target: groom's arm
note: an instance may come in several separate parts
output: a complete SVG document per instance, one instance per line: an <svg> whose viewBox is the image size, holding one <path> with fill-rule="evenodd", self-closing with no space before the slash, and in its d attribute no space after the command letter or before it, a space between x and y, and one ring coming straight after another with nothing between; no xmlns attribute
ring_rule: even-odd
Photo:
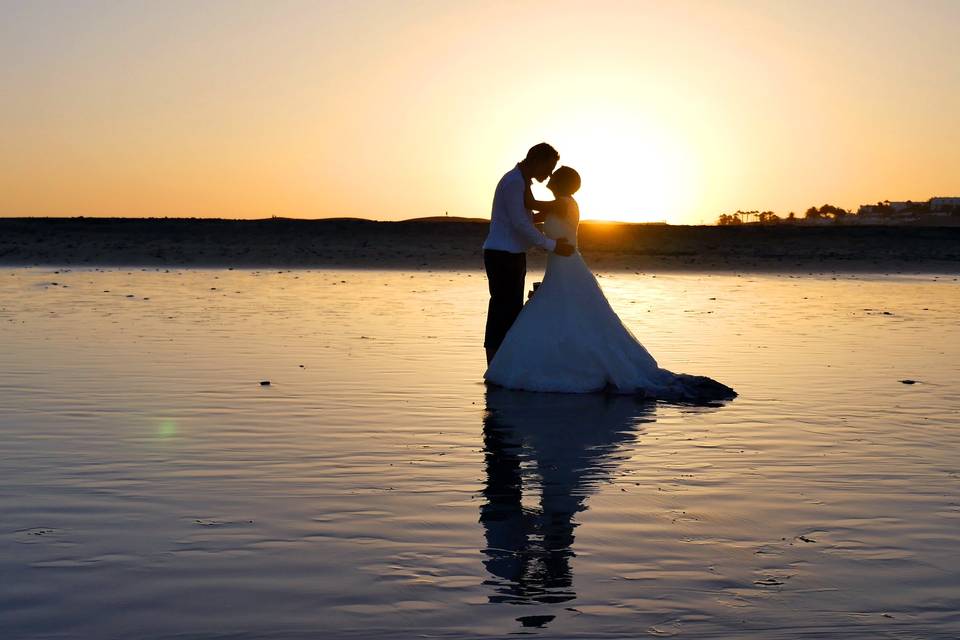
<svg viewBox="0 0 960 640"><path fill-rule="evenodd" d="M525 186L522 182L517 181L508 185L508 192L506 193L507 215L511 225L531 244L550 252L554 251L556 247L556 241L547 237L536 228L530 214L525 206L524 198Z"/></svg>

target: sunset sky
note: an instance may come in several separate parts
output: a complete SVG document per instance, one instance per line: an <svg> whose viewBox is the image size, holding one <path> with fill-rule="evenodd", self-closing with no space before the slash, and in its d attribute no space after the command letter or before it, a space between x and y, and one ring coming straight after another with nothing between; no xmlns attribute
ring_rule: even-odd
<svg viewBox="0 0 960 640"><path fill-rule="evenodd" d="M388 220L433 215L488 216L495 182L536 142L550 141L582 175L581 208L586 218L698 223L739 208L797 212L827 202L850 208L868 202L960 195L960 1L938 1L592 2L322 1L0 1L0 216L122 216L301 217L356 216Z"/></svg>

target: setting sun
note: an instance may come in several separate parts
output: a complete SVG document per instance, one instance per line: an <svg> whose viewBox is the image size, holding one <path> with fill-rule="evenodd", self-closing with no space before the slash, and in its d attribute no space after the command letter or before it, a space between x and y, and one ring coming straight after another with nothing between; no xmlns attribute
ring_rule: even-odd
<svg viewBox="0 0 960 640"><path fill-rule="evenodd" d="M694 151L683 136L652 119L600 106L584 105L584 111L555 124L558 133L552 136L561 152L560 164L572 166L579 171L583 179L583 186L577 195L583 219L641 222L682 222L682 212L690 211L696 200L696 190L699 184Z"/></svg>

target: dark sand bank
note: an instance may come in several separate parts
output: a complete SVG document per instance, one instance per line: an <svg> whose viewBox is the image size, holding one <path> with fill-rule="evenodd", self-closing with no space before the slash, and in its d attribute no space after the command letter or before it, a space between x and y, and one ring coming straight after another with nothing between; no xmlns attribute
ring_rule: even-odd
<svg viewBox="0 0 960 640"><path fill-rule="evenodd" d="M298 220L294 219L242 220L202 219L41 218L0 218L0 265L93 265L277 267L400 268L473 269L482 267L481 246L488 228L485 221L429 219L399 222L378 222L355 219ZM886 271L960 273L960 227L751 226L747 227L678 226L586 222L581 227L580 246L585 257L594 269L651 271L692 270ZM531 251L531 267L542 265L543 252Z"/></svg>

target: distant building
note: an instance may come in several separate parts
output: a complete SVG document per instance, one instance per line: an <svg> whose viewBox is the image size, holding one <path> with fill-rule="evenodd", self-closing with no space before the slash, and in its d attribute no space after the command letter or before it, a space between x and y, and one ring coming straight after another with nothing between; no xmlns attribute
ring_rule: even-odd
<svg viewBox="0 0 960 640"><path fill-rule="evenodd" d="M876 205L866 205L859 208L857 214L853 216L849 216L844 219L844 223L848 224L871 225L879 225L885 222L884 217L880 214Z"/></svg>
<svg viewBox="0 0 960 640"><path fill-rule="evenodd" d="M890 224L920 222L927 217L945 218L953 216L960 216L960 197L935 197L925 201L885 201L874 204L859 206L856 217L857 224Z"/></svg>
<svg viewBox="0 0 960 640"><path fill-rule="evenodd" d="M956 211L960 211L960 197L934 197L929 200L929 208L931 213L935 215L948 215Z"/></svg>
<svg viewBox="0 0 960 640"><path fill-rule="evenodd" d="M856 216L858 222L862 224L869 224L868 220L885 221L900 221L912 219L916 216L916 210L918 206L925 206L925 203L915 203L911 201L882 201L884 202L870 205L862 205L858 208Z"/></svg>
<svg viewBox="0 0 960 640"><path fill-rule="evenodd" d="M891 201L886 203L892 211L899 213L914 207L916 203L909 201Z"/></svg>

